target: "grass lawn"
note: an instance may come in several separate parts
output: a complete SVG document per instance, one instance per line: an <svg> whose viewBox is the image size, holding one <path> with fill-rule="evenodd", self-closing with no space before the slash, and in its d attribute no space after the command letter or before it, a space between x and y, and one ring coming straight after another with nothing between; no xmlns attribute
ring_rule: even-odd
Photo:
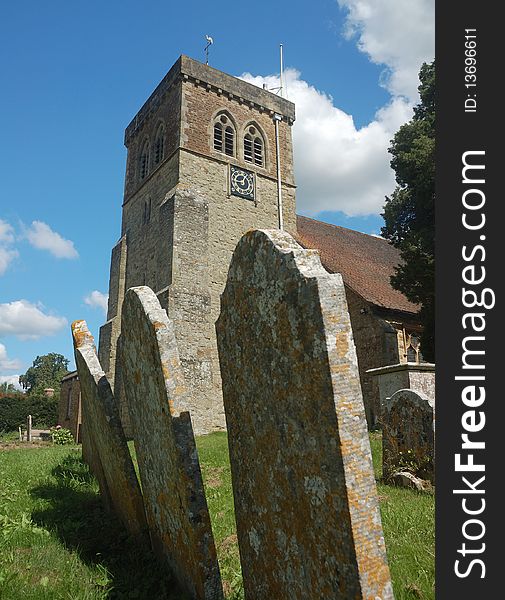
<svg viewBox="0 0 505 600"><path fill-rule="evenodd" d="M92 600L105 599L182 600L183 596L174 592L169 576L161 574L149 550L141 547L127 536L115 519L102 510L96 482L80 459L80 448L47 445L33 448L0 448L0 600ZM434 496L379 484L378 489L387 548L396 600L434 599ZM228 600L238 600L243 598L238 550L234 523L231 481L228 459L226 434L217 433L201 437L197 441L225 591ZM372 452L377 476L380 470L381 436L371 433Z"/></svg>

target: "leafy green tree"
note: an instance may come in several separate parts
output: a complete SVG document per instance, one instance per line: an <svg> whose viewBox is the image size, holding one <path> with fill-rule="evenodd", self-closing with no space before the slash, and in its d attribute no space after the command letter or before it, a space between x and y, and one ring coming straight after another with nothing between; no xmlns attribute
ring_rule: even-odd
<svg viewBox="0 0 505 600"><path fill-rule="evenodd" d="M392 156L391 165L395 172L397 185L391 197L386 197L383 216L386 224L382 229L382 235L398 248L403 262L397 268L391 280L393 287L404 293L409 300L421 305L420 317L424 328L421 338L422 352L426 361L435 362L434 310L435 276L434 228L435 194L435 60L431 64L423 63L419 74L420 84L419 88L421 102L414 108L414 117L401 127L395 135L389 151Z"/></svg>
<svg viewBox="0 0 505 600"><path fill-rule="evenodd" d="M58 395L62 378L69 373L68 368L69 361L63 355L55 353L51 353L41 356L37 356L32 365L25 373L19 377L19 384L26 390L28 395L33 396L42 396L45 388L54 388L56 397Z"/></svg>
<svg viewBox="0 0 505 600"><path fill-rule="evenodd" d="M7 393L11 392L15 392L16 390L15 386L11 383L7 382L3 382L1 383L0 384L0 393L6 394Z"/></svg>

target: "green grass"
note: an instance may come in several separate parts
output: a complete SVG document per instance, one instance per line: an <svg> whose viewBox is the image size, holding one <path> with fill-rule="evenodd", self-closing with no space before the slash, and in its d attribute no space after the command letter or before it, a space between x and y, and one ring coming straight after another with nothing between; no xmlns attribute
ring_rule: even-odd
<svg viewBox="0 0 505 600"><path fill-rule="evenodd" d="M0 450L0 600L93 600L104 599L179 600L183 597L175 591L168 575L161 572L149 550L129 539L115 519L105 513L101 505L96 482L80 459L80 448L49 446ZM378 487L385 537L396 600L434 599L434 497L410 490L391 487L378 482ZM217 433L199 438L197 442L221 571L227 599L236 600L243 598L238 549L236 539L226 433ZM379 434L370 434L376 476L380 477L381 443Z"/></svg>

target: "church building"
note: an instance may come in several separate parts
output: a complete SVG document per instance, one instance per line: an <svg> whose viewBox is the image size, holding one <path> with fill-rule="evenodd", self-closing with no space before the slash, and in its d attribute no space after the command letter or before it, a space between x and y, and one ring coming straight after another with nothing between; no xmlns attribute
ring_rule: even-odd
<svg viewBox="0 0 505 600"><path fill-rule="evenodd" d="M127 159L120 239L112 251L107 320L100 330L99 359L119 399L125 431L129 434L129 421L121 389L121 370L115 358L120 350L121 308L126 289L143 284L152 288L174 324L182 367L193 396L192 422L196 435L225 428L219 365L214 325L220 311L220 295L224 288L232 252L243 233L252 228L277 228L281 225L305 247L320 248L323 265L330 271L341 271L346 287L369 426L375 426L379 417L378 390L365 373L366 369L408 360L419 360L417 307L392 288L388 279L399 259L398 252L384 240L296 215L295 187L291 128L296 116L293 102L181 55L125 130Z"/></svg>

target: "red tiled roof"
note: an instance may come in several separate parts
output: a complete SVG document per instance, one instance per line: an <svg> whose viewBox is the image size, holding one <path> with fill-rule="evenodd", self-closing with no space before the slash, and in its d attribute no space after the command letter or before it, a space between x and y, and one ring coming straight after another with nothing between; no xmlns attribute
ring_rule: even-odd
<svg viewBox="0 0 505 600"><path fill-rule="evenodd" d="M387 309L416 314L419 310L419 306L408 301L404 295L391 286L390 278L400 261L399 251L384 239L301 216L297 216L297 240L304 248L319 248L322 264L328 271L341 273L345 284L371 304Z"/></svg>

